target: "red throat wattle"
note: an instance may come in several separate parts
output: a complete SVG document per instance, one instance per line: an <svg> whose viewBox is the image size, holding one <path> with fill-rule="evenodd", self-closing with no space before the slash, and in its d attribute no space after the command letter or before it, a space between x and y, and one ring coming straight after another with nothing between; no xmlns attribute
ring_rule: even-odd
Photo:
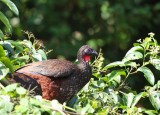
<svg viewBox="0 0 160 115"><path fill-rule="evenodd" d="M83 58L85 62L89 62L90 60L90 55L84 55Z"/></svg>

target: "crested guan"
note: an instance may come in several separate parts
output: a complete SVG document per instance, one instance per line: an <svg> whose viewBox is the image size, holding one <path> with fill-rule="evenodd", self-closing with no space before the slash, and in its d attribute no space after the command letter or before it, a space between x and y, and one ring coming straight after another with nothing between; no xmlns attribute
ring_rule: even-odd
<svg viewBox="0 0 160 115"><path fill-rule="evenodd" d="M79 50L77 56L79 64L77 65L76 65L69 61L56 59L52 59L38 62L34 62L26 65L22 67L15 71L12 77L10 77L10 81L18 82L19 83L24 87L28 89L30 89L34 88L35 93L38 95L42 95L42 98L49 100L56 99L61 103L62 103L68 100L82 88L90 79L92 75L92 73L91 68L89 64L91 54L92 55L97 55L97 52L95 51L87 45L83 45Z"/></svg>

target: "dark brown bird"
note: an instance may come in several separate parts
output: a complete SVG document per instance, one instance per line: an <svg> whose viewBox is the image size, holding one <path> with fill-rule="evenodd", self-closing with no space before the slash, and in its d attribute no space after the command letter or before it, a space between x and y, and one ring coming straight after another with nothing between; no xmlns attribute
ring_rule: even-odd
<svg viewBox="0 0 160 115"><path fill-rule="evenodd" d="M83 45L79 50L77 56L79 63L80 64L76 65L69 61L64 60L52 59L44 61L36 62L28 64L16 70L13 76L14 81L18 82L23 86L26 88L31 88L29 89L35 88L35 93L39 95L42 95L43 98L49 100L56 99L60 102L62 103L68 100L82 88L88 83L92 75L92 71L90 65L89 66L90 56L93 55L97 55L97 52L95 51L87 45Z"/></svg>

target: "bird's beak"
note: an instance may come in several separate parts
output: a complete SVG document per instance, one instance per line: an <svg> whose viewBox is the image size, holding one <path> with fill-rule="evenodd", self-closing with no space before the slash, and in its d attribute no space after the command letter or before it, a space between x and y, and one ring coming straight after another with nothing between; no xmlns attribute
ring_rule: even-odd
<svg viewBox="0 0 160 115"><path fill-rule="evenodd" d="M90 53L93 55L98 56L98 53L94 50Z"/></svg>

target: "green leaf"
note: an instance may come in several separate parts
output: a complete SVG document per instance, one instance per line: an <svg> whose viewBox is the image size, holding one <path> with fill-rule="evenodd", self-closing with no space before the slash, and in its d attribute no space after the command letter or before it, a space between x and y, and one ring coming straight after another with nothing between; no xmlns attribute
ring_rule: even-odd
<svg viewBox="0 0 160 115"><path fill-rule="evenodd" d="M12 1L8 0L0 0L7 5L10 9L11 10L17 15L19 15L19 12L16 6Z"/></svg>
<svg viewBox="0 0 160 115"><path fill-rule="evenodd" d="M1 30L0 28L0 39L3 39L4 37L4 35L2 31Z"/></svg>
<svg viewBox="0 0 160 115"><path fill-rule="evenodd" d="M21 98L20 103L22 105L27 107L28 105L29 107L29 100L26 96L26 98Z"/></svg>
<svg viewBox="0 0 160 115"><path fill-rule="evenodd" d="M0 107L2 111L3 109L3 113L5 110L6 113L11 112L14 106L14 104L8 101L4 100L1 99L0 102ZM2 112L1 110L0 114Z"/></svg>
<svg viewBox="0 0 160 115"><path fill-rule="evenodd" d="M16 49L20 50L18 51L23 51L23 46L19 41L7 40L6 41L15 47L16 47Z"/></svg>
<svg viewBox="0 0 160 115"><path fill-rule="evenodd" d="M41 54L36 53L35 52L32 56L35 62L36 61L42 61L42 57Z"/></svg>
<svg viewBox="0 0 160 115"><path fill-rule="evenodd" d="M9 72L9 69L7 68L6 67L0 60L0 80L4 78Z"/></svg>
<svg viewBox="0 0 160 115"><path fill-rule="evenodd" d="M93 100L92 102L92 106L94 109L98 107L98 101L97 100Z"/></svg>
<svg viewBox="0 0 160 115"><path fill-rule="evenodd" d="M133 103L134 95L133 93L125 94L124 92L125 99L126 100L124 100L127 106L127 107L131 107L132 101Z"/></svg>
<svg viewBox="0 0 160 115"><path fill-rule="evenodd" d="M8 68L9 68L12 73L14 72L13 65L10 60L9 58L5 57L0 57L0 61Z"/></svg>
<svg viewBox="0 0 160 115"><path fill-rule="evenodd" d="M61 104L56 100L53 100L51 101L52 107L54 110L62 110L63 108Z"/></svg>
<svg viewBox="0 0 160 115"><path fill-rule="evenodd" d="M95 86L100 88L101 86L102 88L106 86L107 85L103 82L105 81L99 80L95 81L92 81L92 84Z"/></svg>
<svg viewBox="0 0 160 115"><path fill-rule="evenodd" d="M36 106L40 106L41 102L42 101L38 101L40 100L36 98L30 98L30 103L36 105Z"/></svg>
<svg viewBox="0 0 160 115"><path fill-rule="evenodd" d="M154 76L152 72L149 68L145 67L141 67L136 70L139 71L145 74L144 75L144 76L151 85L154 85L155 80Z"/></svg>
<svg viewBox="0 0 160 115"><path fill-rule="evenodd" d="M14 52L14 48L13 50L11 43L7 42L9 41L4 41L2 45L3 45L3 47L9 52L7 53L11 53L13 56Z"/></svg>
<svg viewBox="0 0 160 115"><path fill-rule="evenodd" d="M21 95L25 95L27 92L27 90L26 89L22 87L18 87L17 89L16 87L16 92Z"/></svg>
<svg viewBox="0 0 160 115"><path fill-rule="evenodd" d="M143 57L142 53L141 53L137 51L130 53L125 56L123 60L123 62L132 61L130 60L135 60L143 58Z"/></svg>
<svg viewBox="0 0 160 115"><path fill-rule="evenodd" d="M126 76L126 74L124 70L115 70L111 72L108 77L109 79L109 81L115 80L115 81L119 81L119 77L117 80L117 76ZM120 82L118 82L118 83L119 83Z"/></svg>
<svg viewBox="0 0 160 115"><path fill-rule="evenodd" d="M86 113L92 113L96 110L94 109L93 108L89 103L88 103L82 110L81 113L82 115Z"/></svg>
<svg viewBox="0 0 160 115"><path fill-rule="evenodd" d="M8 113L4 110L6 109L0 109L0 115L8 115Z"/></svg>
<svg viewBox="0 0 160 115"><path fill-rule="evenodd" d="M137 66L136 62L127 61L126 63L125 61L125 66L130 66L136 68L137 68Z"/></svg>
<svg viewBox="0 0 160 115"><path fill-rule="evenodd" d="M154 92L152 92L149 96L150 101L153 106L156 110L160 110L160 97L158 93Z"/></svg>
<svg viewBox="0 0 160 115"><path fill-rule="evenodd" d="M138 95L134 96L133 103L132 101L131 108L135 106L141 98L143 96L144 92L139 93Z"/></svg>
<svg viewBox="0 0 160 115"><path fill-rule="evenodd" d="M7 28L8 32L10 32L11 34L12 28L10 24L9 21L5 15L0 11L0 19L4 24Z"/></svg>
<svg viewBox="0 0 160 115"><path fill-rule="evenodd" d="M15 107L15 111L18 113L21 113L26 114L26 113L29 109L29 100L26 98L21 98L20 101L20 105L18 105Z"/></svg>
<svg viewBox="0 0 160 115"><path fill-rule="evenodd" d="M138 50L142 50L144 49L140 46L135 46L131 48L126 54L126 56L130 54L131 53L133 53Z"/></svg>
<svg viewBox="0 0 160 115"><path fill-rule="evenodd" d="M43 60L47 60L47 57L45 53L42 49L40 49L37 51L40 55L41 53L42 59Z"/></svg>
<svg viewBox="0 0 160 115"><path fill-rule="evenodd" d="M103 69L103 70L106 70L113 67L117 67L118 65L119 67L132 66L132 67L136 67L138 65L135 62L130 62L130 61L127 62L127 61L125 61L123 60L123 61L116 61L105 66ZM124 61L124 62L123 62Z"/></svg>
<svg viewBox="0 0 160 115"><path fill-rule="evenodd" d="M144 113L146 113L148 115L158 115L158 112L155 110L150 110L146 109L142 111L144 111Z"/></svg>
<svg viewBox="0 0 160 115"><path fill-rule="evenodd" d="M149 61L151 62L150 63L158 70L160 70L160 60L158 59L153 59Z"/></svg>
<svg viewBox="0 0 160 115"><path fill-rule="evenodd" d="M31 52L36 53L36 51L37 50L33 49L33 45L31 41L27 40L23 40L21 43L27 47L31 50L35 50Z"/></svg>
<svg viewBox="0 0 160 115"><path fill-rule="evenodd" d="M4 89L6 92L10 92L15 91L18 86L18 84L16 83L9 85L4 88Z"/></svg>
<svg viewBox="0 0 160 115"><path fill-rule="evenodd" d="M2 46L0 44L0 57L5 57L5 52Z"/></svg>
<svg viewBox="0 0 160 115"><path fill-rule="evenodd" d="M27 55L25 55L20 57L19 56L18 60L26 61L29 60L29 56Z"/></svg>
<svg viewBox="0 0 160 115"><path fill-rule="evenodd" d="M158 80L157 83L157 87L160 88L160 80Z"/></svg>
<svg viewBox="0 0 160 115"><path fill-rule="evenodd" d="M15 108L16 113L22 113L19 115L23 115L24 114L25 115L29 108L30 107L28 107L21 105L17 105Z"/></svg>
<svg viewBox="0 0 160 115"><path fill-rule="evenodd" d="M116 62L111 63L104 67L103 70L108 70L106 69L110 68L118 66L123 67L125 66L124 62L120 61L116 61Z"/></svg>
<svg viewBox="0 0 160 115"><path fill-rule="evenodd" d="M132 93L130 93L126 95L127 101L127 107L131 107L132 102L134 97L134 94Z"/></svg>
<svg viewBox="0 0 160 115"><path fill-rule="evenodd" d="M110 93L113 99L114 103L114 104L118 104L118 100L119 102L118 97L118 96L119 95L115 94L115 92L110 92Z"/></svg>

